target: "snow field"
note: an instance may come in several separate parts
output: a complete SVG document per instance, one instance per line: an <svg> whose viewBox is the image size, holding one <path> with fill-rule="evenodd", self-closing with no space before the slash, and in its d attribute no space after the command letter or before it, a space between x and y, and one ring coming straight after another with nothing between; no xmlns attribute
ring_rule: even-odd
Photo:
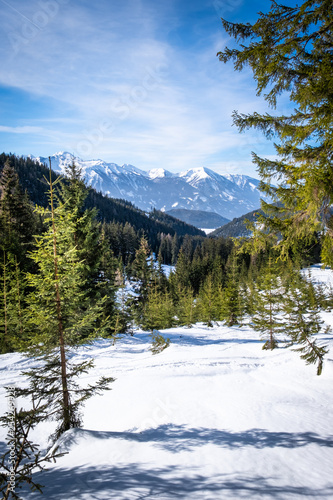
<svg viewBox="0 0 333 500"><path fill-rule="evenodd" d="M308 365L282 341L274 351L262 351L263 343L249 325L230 328L221 324L211 328L199 323L192 328L175 328L161 332L172 341L169 348L154 356L150 352L150 337L147 332L136 331L134 336L122 336L115 345L106 340L97 341L89 348L80 348L73 356L73 360L95 358L95 368L82 379L82 384L91 383L102 375L116 377L111 390L90 399L84 407L84 427L66 432L58 442L60 450L69 453L50 466L48 471L36 474L35 479L45 485L44 495L48 500L87 499L109 500L170 499L204 500L249 498L254 499L333 499L333 437L332 426L333 336L321 334L318 341L329 346L330 351L325 357L322 376L317 376L315 365ZM0 400L2 413L7 410L3 385L20 382L20 372L34 362L16 353L0 356L1 384ZM47 447L47 437L54 429L54 423L47 423L36 430L35 439L43 447ZM332 272L319 269L313 271L316 279L332 277ZM42 498L39 493L24 491L23 498L27 500ZM332 324L332 313L326 312L322 314L326 322ZM5 449L5 429L1 428L1 449Z"/></svg>

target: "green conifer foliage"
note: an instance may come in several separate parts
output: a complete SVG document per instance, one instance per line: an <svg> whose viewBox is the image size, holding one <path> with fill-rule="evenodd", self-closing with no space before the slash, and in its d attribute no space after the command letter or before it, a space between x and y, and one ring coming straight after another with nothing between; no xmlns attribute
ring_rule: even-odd
<svg viewBox="0 0 333 500"><path fill-rule="evenodd" d="M182 289L184 289L189 285L190 281L190 263L189 259L187 259L183 251L184 250L180 250L178 257L175 273L174 274L175 280L179 285Z"/></svg>
<svg viewBox="0 0 333 500"><path fill-rule="evenodd" d="M155 276L155 270L152 258L149 259L150 251L147 241L143 236L140 241L140 246L135 255L135 258L131 266L131 272L134 279L134 288L135 294L132 299L132 313L135 320L138 325L142 324L148 297L149 289Z"/></svg>
<svg viewBox="0 0 333 500"><path fill-rule="evenodd" d="M170 339L168 338L165 339L161 333L156 330L153 330L151 334L152 340L152 345L150 349L153 355L155 354L159 354L160 353L170 345Z"/></svg>
<svg viewBox="0 0 333 500"><path fill-rule="evenodd" d="M141 325L145 329L153 331L155 329L165 329L174 326L175 321L174 318L174 305L170 294L167 290L163 291L159 290L158 286L155 285L150 287Z"/></svg>
<svg viewBox="0 0 333 500"><path fill-rule="evenodd" d="M241 294L240 280L236 254L233 251L228 260L227 267L226 283L224 288L220 290L220 298L221 304L220 317L225 321L228 326L232 326L241 322L243 316L244 304Z"/></svg>
<svg viewBox="0 0 333 500"><path fill-rule="evenodd" d="M312 241L314 232L321 232L322 261L331 266L333 262L333 227L331 206L333 202L333 170L332 166L333 144L333 60L332 56L333 12L331 0L306 0L294 6L285 6L273 0L269 13L261 13L254 24L233 23L222 20L223 26L227 33L239 43L237 48L227 48L217 54L222 62L233 61L235 70L240 71L247 65L252 69L259 96L266 90L264 97L271 107L275 108L280 94L288 95L294 109L289 113L273 115L255 112L248 114L234 112L233 118L240 131L251 128L259 129L269 138L275 138L278 142L275 146L278 160L261 158L254 152L253 157L262 180L261 189L272 197L277 205L263 204L263 209L269 212L265 223L271 230L284 236L277 243L282 256L287 257L289 250Z"/></svg>
<svg viewBox="0 0 333 500"><path fill-rule="evenodd" d="M182 326L186 326L190 328L198 319L198 311L197 302L194 297L194 293L192 287L182 288L178 285L176 306L177 324Z"/></svg>
<svg viewBox="0 0 333 500"><path fill-rule="evenodd" d="M255 307L255 312L252 318L254 329L260 332L263 338L268 338L263 347L263 349L273 349L278 346L276 336L284 330L284 321L281 315L282 306L281 305L283 292L282 287L281 280L278 275L276 268L273 264L271 256L269 257L267 267L260 278L257 283Z"/></svg>
<svg viewBox="0 0 333 500"><path fill-rule="evenodd" d="M175 265L177 261L179 250L179 241L177 233L174 233L176 234L172 237L171 250L172 259L171 262L174 266Z"/></svg>
<svg viewBox="0 0 333 500"><path fill-rule="evenodd" d="M0 243L0 255L2 261L3 259L3 253L8 252L17 257L27 268L27 262L26 253L32 246L33 235L36 227L36 221L33 212L33 208L26 194L21 189L17 173L7 160L0 176L0 232L1 236Z"/></svg>
<svg viewBox="0 0 333 500"><path fill-rule="evenodd" d="M294 272L290 277L290 285L287 293L284 294L283 303L283 310L286 322L285 331L295 346L294 350L301 353L301 358L305 360L307 364L312 364L317 363L317 375L321 375L324 357L327 352L326 346L319 346L316 337L320 332L327 333L331 332L329 327L323 330L324 321L321 320L318 305L319 301L314 302L313 298L315 293L312 283L302 278L298 272Z"/></svg>
<svg viewBox="0 0 333 500"><path fill-rule="evenodd" d="M90 303L94 304L103 298L104 302L102 321L108 317L113 318L115 314L115 274L117 266L117 262L114 257L105 234L105 230L97 220L97 211L95 208L91 209L86 209L83 205L88 194L88 190L83 179L81 169L73 162L71 166L66 167L65 172L67 177L66 181L61 183L58 195L59 201L64 207L67 214L71 217L72 227L74 228L72 246L74 246L77 252L77 257L83 264L82 270L83 276L82 287L84 292L90 294ZM113 335L112 321L108 321L108 333L105 329L105 334Z"/></svg>
<svg viewBox="0 0 333 500"><path fill-rule="evenodd" d="M4 252L2 266L0 265L1 286L0 295L0 353L12 352L15 350L24 348L26 340L27 333L24 302L25 300L24 296L26 284L26 281L20 269L16 256Z"/></svg>
<svg viewBox="0 0 333 500"><path fill-rule="evenodd" d="M200 320L204 322L209 328L214 326L213 322L218 320L219 316L218 312L219 308L218 291L218 287L215 282L213 277L210 273L206 279L200 290L198 297L198 306L199 312L198 312Z"/></svg>

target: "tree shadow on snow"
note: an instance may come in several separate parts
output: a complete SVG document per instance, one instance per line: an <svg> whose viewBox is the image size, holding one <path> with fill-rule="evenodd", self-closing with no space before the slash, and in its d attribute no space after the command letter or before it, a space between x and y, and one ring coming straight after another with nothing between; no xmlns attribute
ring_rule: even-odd
<svg viewBox="0 0 333 500"><path fill-rule="evenodd" d="M97 431L80 429L76 432L66 436L66 449L80 440L89 438L98 439L116 439L139 442L148 442L156 445L162 449L175 453L182 451L191 451L195 448L207 444L211 444L228 449L234 449L248 447L253 447L257 449L281 447L289 449L303 447L311 444L315 444L322 447L333 448L333 436L323 437L313 432L294 433L288 432L275 432L256 428L240 432L231 432L217 429L205 428L191 428L181 425L165 424L154 428L150 428L142 431L130 432Z"/></svg>
<svg viewBox="0 0 333 500"><path fill-rule="evenodd" d="M87 499L110 500L131 499L140 500L147 499L154 500L191 499L195 495L202 493L205 498L215 499L224 498L247 498L263 496L274 499L291 498L295 495L313 498L329 498L333 493L333 486L313 489L308 487L300 487L289 485L273 485L269 479L261 476L240 476L228 474L219 474L208 478L199 474L191 474L176 466L170 466L158 468L147 468L131 463L123 466L95 467L80 468L76 467L66 469L62 468L44 472L41 477L35 478L47 485L44 489L44 494L48 500ZM39 494L29 496L29 500L40 498Z"/></svg>
<svg viewBox="0 0 333 500"><path fill-rule="evenodd" d="M170 334L169 331L166 335L169 337L172 343L176 343L181 346L201 346L214 345L235 343L240 344L259 344L263 342L258 336L258 339L254 338L253 339L241 338L214 338L210 337L194 335L192 336L186 332L186 333L180 335Z"/></svg>
<svg viewBox="0 0 333 500"><path fill-rule="evenodd" d="M333 497L333 483L323 488L315 488L276 484L276 478L236 474L217 474L206 477L196 472L195 468L173 465L157 468L145 468L143 464L130 463L131 456L121 458L121 462L126 461L125 465L120 465L115 453L110 453L110 465L88 466L60 468L60 460L51 470L36 474L33 479L45 485L44 493L48 500L82 499L91 498L110 500L172 499L176 498L191 499L194 495L202 493L207 498L247 498L263 496L274 499L291 498L295 495L313 498L324 498ZM64 436L64 446L69 449L77 444L84 447L84 440L109 440L110 451L116 452L118 440L147 443L173 453L199 450L201 445L212 444L229 450L248 447L259 449L279 447L290 449L313 444L323 447L333 447L333 436L322 437L315 433L308 432L304 433L274 432L261 429L252 429L242 432L229 432L216 429L202 428L187 428L186 426L162 425L154 429L148 429L141 432L108 432L79 429ZM41 497L31 493L23 497L32 500Z"/></svg>

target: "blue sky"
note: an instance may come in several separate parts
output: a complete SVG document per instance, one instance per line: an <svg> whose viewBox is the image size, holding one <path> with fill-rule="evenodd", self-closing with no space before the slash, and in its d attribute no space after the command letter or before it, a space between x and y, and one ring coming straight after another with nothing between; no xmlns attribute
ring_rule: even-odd
<svg viewBox="0 0 333 500"><path fill-rule="evenodd" d="M219 172L241 173L258 177L251 161L251 150L267 157L274 154L273 145L260 134L253 131L240 134L232 124L231 113L235 109L241 112L264 111L268 109L264 99L256 96L255 85L249 70L235 73L231 64L223 65L215 54L232 43L222 29L220 17L233 21L255 21L258 11L269 11L270 1L249 0L98 0L94 3L88 0L0 0L0 51L2 63L0 73L0 150L21 155L49 156L59 151L68 151L84 159L101 159L119 164L130 163L144 170L160 167L175 172L203 166ZM286 0L285 4L294 5L293 0ZM289 103L282 100L281 109Z"/></svg>

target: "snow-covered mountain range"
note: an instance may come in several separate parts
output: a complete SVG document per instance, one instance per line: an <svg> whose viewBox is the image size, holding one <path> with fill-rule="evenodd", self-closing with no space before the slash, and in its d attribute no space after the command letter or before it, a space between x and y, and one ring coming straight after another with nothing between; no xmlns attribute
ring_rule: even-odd
<svg viewBox="0 0 333 500"><path fill-rule="evenodd" d="M243 175L221 175L207 168L195 168L179 173L171 173L162 168L158 168L148 171L143 171L132 165L126 164L120 166L114 163L108 163L102 160L82 160L66 152L61 152L51 156L52 169L59 172L63 172L66 166L74 161L82 170L87 183L97 190L114 198L126 199L143 210L150 211L152 207L165 211L182 208L190 210L197 210L214 212L230 219L240 216L252 210L259 208L261 195L258 189L259 180ZM48 158L42 157L30 157L48 165Z"/></svg>

